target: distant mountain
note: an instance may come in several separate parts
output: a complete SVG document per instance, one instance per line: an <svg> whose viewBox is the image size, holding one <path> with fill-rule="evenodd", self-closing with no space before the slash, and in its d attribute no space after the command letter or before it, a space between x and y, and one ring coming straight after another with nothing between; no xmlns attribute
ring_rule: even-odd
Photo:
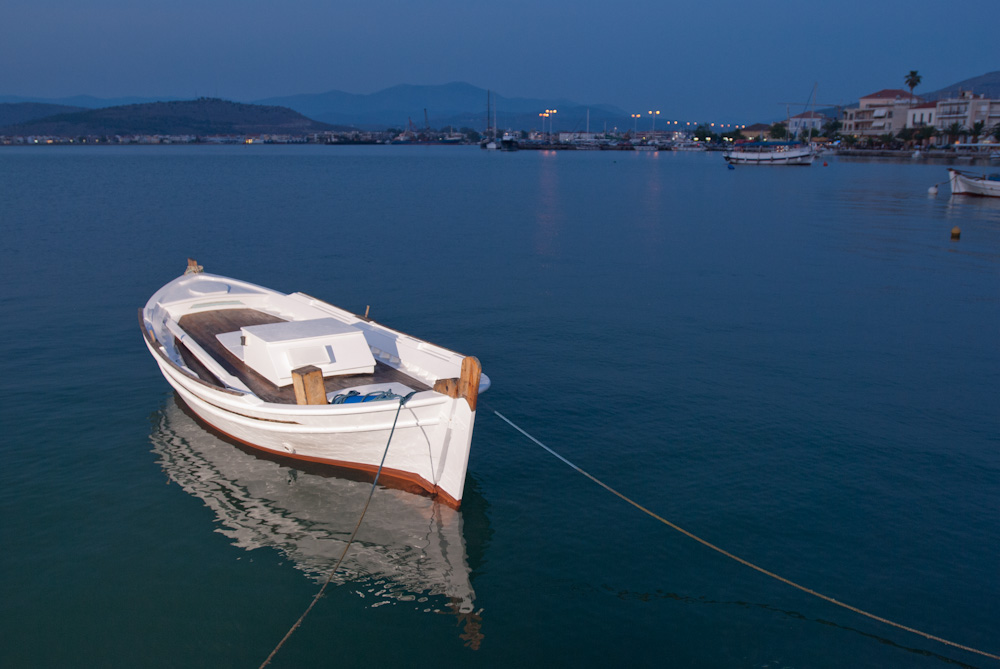
<svg viewBox="0 0 1000 669"><path fill-rule="evenodd" d="M83 107L63 105L28 102L18 103L0 103L0 127L26 122L59 114L82 111Z"/></svg>
<svg viewBox="0 0 1000 669"><path fill-rule="evenodd" d="M930 101L958 96L959 91L971 91L976 94L985 94L986 98L1000 99L1000 71L996 71L967 79L930 93L917 93L923 98Z"/></svg>
<svg viewBox="0 0 1000 669"><path fill-rule="evenodd" d="M336 129L329 125L314 121L290 109L276 106L264 106L233 102L217 99L202 98L194 101L161 102L122 106L60 114L41 119L0 127L0 134L17 135L87 136L162 134L166 135L287 134L299 135Z"/></svg>
<svg viewBox="0 0 1000 669"><path fill-rule="evenodd" d="M582 131L588 126L593 131L636 128L635 120L626 112L612 105L586 105L566 99L540 99L509 97L490 92L490 116L487 120L487 89L460 82L431 86L399 85L366 95L334 91L263 99L247 105L246 115L238 111L234 102L179 101L163 97L154 102L147 98L102 99L89 96L49 99L0 96L0 134L11 134L6 126L31 124L32 134L226 134L300 132L281 128L299 128L315 121L322 129L367 129L404 128L411 123L416 130L428 125L436 129L469 127L483 132L490 123L502 129L541 129L543 120L538 115L547 109L558 109L558 113L543 122L557 131ZM960 89L1000 100L1000 70L964 80L928 94L915 91L928 101L956 95ZM14 105L28 103L63 105L50 111L61 116L41 122L42 107L14 109ZM274 116L275 124L260 112L261 108L283 108L283 114L298 112L299 118ZM93 109L96 115L79 117L74 108ZM650 119L640 119L638 126L642 131L652 127ZM834 116L837 109L820 110Z"/></svg>
<svg viewBox="0 0 1000 669"><path fill-rule="evenodd" d="M487 123L487 90L465 83L457 82L443 85L429 86L399 85L367 95L352 94L340 91L264 99L256 103L282 105L322 122L369 128L404 127L411 121L418 129L428 125L438 129L450 126L484 130ZM559 109L555 123L556 130L584 129L588 107L566 99L548 99L508 98L494 93L489 93L490 105L495 112L497 126L504 128L526 129L540 126L539 113L549 108ZM595 129L609 119L616 125L626 125L630 119L628 113L609 105L595 105L590 107L591 128Z"/></svg>

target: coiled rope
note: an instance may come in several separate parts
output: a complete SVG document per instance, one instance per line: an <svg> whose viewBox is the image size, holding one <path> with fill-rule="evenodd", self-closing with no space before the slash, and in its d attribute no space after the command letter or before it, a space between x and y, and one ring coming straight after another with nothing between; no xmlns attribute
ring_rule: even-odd
<svg viewBox="0 0 1000 669"><path fill-rule="evenodd" d="M871 619L904 631L956 648L996 660L1000 660L1000 656L945 639L890 620L845 603L794 582L727 551L684 529L643 506L584 470L559 454L547 446L497 411L493 409L493 413L527 438L564 463L606 490L646 514L691 539L745 566L808 594Z"/></svg>
<svg viewBox="0 0 1000 669"><path fill-rule="evenodd" d="M398 419L399 414L403 406L415 393L411 393L405 397L401 397L381 460L370 489L368 497L355 527L337 562L330 571L321 587L305 610L280 641L260 666L260 669L268 666L277 653L291 636L301 625L304 620L322 596L337 571L341 565L348 551L356 537L374 494L388 451Z"/></svg>

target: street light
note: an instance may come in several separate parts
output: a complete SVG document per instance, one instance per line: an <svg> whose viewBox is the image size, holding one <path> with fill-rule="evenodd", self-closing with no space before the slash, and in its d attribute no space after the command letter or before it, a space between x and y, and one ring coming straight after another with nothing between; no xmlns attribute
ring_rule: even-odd
<svg viewBox="0 0 1000 669"><path fill-rule="evenodd" d="M637 119L642 116L640 115L642 114L631 114L631 116L634 120L634 135L637 135Z"/></svg>
<svg viewBox="0 0 1000 669"><path fill-rule="evenodd" d="M550 124L549 132L550 136L553 132L553 119L551 117L557 113L557 109L545 109L546 117L550 118L549 124Z"/></svg>
<svg viewBox="0 0 1000 669"><path fill-rule="evenodd" d="M655 134L655 120L656 116L660 114L660 110L653 111L651 110L647 112L652 118L652 133Z"/></svg>

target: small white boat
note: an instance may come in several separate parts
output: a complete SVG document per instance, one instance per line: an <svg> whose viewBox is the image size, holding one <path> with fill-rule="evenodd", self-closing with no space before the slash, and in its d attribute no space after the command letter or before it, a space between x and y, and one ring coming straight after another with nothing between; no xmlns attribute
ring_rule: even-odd
<svg viewBox="0 0 1000 669"><path fill-rule="evenodd" d="M948 167L950 186L952 194L961 194L994 197L1000 197L1000 174L980 175L975 175Z"/></svg>
<svg viewBox="0 0 1000 669"><path fill-rule="evenodd" d="M461 503L479 393L490 386L477 360L406 335L302 293L285 294L246 282L201 272L200 266L190 260L188 272L158 290L139 313L146 344L167 381L200 419L219 432L248 446L281 456L374 473L387 453L380 480L405 489L424 491L455 508Z"/></svg>
<svg viewBox="0 0 1000 669"><path fill-rule="evenodd" d="M745 142L738 143L730 150L723 153L724 160L731 164L770 165L812 165L815 155L810 146L796 142Z"/></svg>

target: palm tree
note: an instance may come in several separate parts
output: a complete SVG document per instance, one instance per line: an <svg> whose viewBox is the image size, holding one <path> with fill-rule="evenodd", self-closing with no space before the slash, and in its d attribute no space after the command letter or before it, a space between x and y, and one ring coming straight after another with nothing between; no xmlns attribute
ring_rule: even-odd
<svg viewBox="0 0 1000 669"><path fill-rule="evenodd" d="M927 144L929 140L930 140L938 134L937 129L933 126L924 126L917 129L915 137L923 144Z"/></svg>
<svg viewBox="0 0 1000 669"><path fill-rule="evenodd" d="M913 90L922 82L922 78L916 70L911 70L904 79L906 85L909 87L911 96L910 102L912 106Z"/></svg>
<svg viewBox="0 0 1000 669"><path fill-rule="evenodd" d="M954 122L942 131L947 135L949 143L953 143L958 137L966 132L962 124L958 122Z"/></svg>
<svg viewBox="0 0 1000 669"><path fill-rule="evenodd" d="M837 140L840 136L839 131L842 126L841 122L838 120L831 120L824 124L822 131L822 135L831 140Z"/></svg>
<svg viewBox="0 0 1000 669"><path fill-rule="evenodd" d="M916 137L916 129L907 127L902 129L896 134L896 138L904 142L904 145L908 147L913 143Z"/></svg>
<svg viewBox="0 0 1000 669"><path fill-rule="evenodd" d="M972 143L977 143L980 135L984 134L985 130L985 121L978 121L968 130L972 136Z"/></svg>

